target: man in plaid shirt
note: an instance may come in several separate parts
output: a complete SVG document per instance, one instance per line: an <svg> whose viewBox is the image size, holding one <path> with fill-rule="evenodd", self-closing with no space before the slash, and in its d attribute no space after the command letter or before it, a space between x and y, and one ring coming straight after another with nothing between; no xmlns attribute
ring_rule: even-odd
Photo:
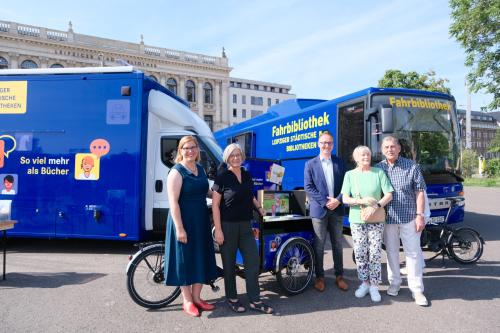
<svg viewBox="0 0 500 333"><path fill-rule="evenodd" d="M425 226L424 213L424 193L426 186L419 165L408 159L399 156L401 147L397 139L391 136L383 138L381 148L386 160L375 165L385 171L394 188L393 199L387 206L387 217L384 232L384 242L386 247L387 259L388 278L390 285L386 293L391 296L397 296L399 292L401 281L399 256L400 238L402 243L406 259L408 286L417 305L428 306L428 301L423 293L424 289L422 276L423 272L422 263L423 259L420 244L420 235Z"/></svg>

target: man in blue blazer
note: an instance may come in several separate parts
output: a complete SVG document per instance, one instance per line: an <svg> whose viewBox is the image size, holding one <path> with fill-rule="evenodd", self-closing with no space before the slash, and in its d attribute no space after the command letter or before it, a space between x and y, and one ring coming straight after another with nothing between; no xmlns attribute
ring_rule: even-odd
<svg viewBox="0 0 500 333"><path fill-rule="evenodd" d="M316 279L313 287L319 291L324 291L325 286L323 262L324 254L324 249L327 233L329 233L332 246L332 250L336 280L336 284L338 288L345 291L348 290L348 285L343 278L343 222L344 208L342 202L342 194L340 193L345 172L345 168L341 159L331 155L334 143L332 135L328 132L324 132L320 135L318 143L320 150L320 155L308 161L305 166L304 175L304 187L308 197L314 232L315 270Z"/></svg>

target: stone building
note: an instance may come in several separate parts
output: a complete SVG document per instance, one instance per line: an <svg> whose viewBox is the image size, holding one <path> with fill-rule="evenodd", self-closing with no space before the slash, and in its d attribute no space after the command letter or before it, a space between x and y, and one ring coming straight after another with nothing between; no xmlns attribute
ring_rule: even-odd
<svg viewBox="0 0 500 333"><path fill-rule="evenodd" d="M260 81L235 78L230 78L229 91L229 108L230 112L229 123L231 125L241 122L259 115L267 111L269 107L287 99L295 98L295 94L290 94L291 86Z"/></svg>
<svg viewBox="0 0 500 333"><path fill-rule="evenodd" d="M232 69L228 64L228 60L223 49L220 57L211 56L146 45L142 36L138 44L75 33L70 21L67 31L63 31L13 22L0 21L0 68L46 68L96 66L132 65L189 102L192 110L200 115L214 131L234 123L233 108L229 106L229 83L233 81L229 75ZM274 89L289 91L292 87L262 82L257 85L269 87L270 98L276 100ZM258 108L264 112L265 108Z"/></svg>
<svg viewBox="0 0 500 333"><path fill-rule="evenodd" d="M491 155L487 152L492 141L496 135L496 131L499 126L494 116L485 112L471 111L471 149L475 151L478 156L488 157ZM461 128L461 139L463 148L465 148L466 138L466 132L465 123L466 111L458 108L457 113Z"/></svg>

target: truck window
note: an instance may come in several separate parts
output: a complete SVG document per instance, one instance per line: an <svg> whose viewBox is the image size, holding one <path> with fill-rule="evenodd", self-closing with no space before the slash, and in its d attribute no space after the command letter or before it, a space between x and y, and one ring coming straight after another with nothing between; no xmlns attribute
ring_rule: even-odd
<svg viewBox="0 0 500 333"><path fill-rule="evenodd" d="M337 153L344 161L349 169L353 168L356 165L352 159L352 153L355 147L359 145L363 145L364 141L364 101L354 103L340 107L338 111L338 120Z"/></svg>
<svg viewBox="0 0 500 333"><path fill-rule="evenodd" d="M175 160L177 153L177 148L180 137L178 138L162 138L161 141L161 157L162 161L166 166L170 168L175 164Z"/></svg>

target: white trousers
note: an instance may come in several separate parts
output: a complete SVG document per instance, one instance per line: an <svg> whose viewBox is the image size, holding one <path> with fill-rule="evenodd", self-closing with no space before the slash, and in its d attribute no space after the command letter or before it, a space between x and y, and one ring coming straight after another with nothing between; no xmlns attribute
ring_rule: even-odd
<svg viewBox="0 0 500 333"><path fill-rule="evenodd" d="M409 289L413 292L423 292L424 288L422 275L423 273L423 264L422 266L423 256L420 244L420 238L421 232L416 232L415 219L410 222L403 224L386 224L384 231L384 242L386 247L388 279L390 284L401 286L400 263L399 255L400 245L400 238L401 240L406 260L407 276Z"/></svg>

